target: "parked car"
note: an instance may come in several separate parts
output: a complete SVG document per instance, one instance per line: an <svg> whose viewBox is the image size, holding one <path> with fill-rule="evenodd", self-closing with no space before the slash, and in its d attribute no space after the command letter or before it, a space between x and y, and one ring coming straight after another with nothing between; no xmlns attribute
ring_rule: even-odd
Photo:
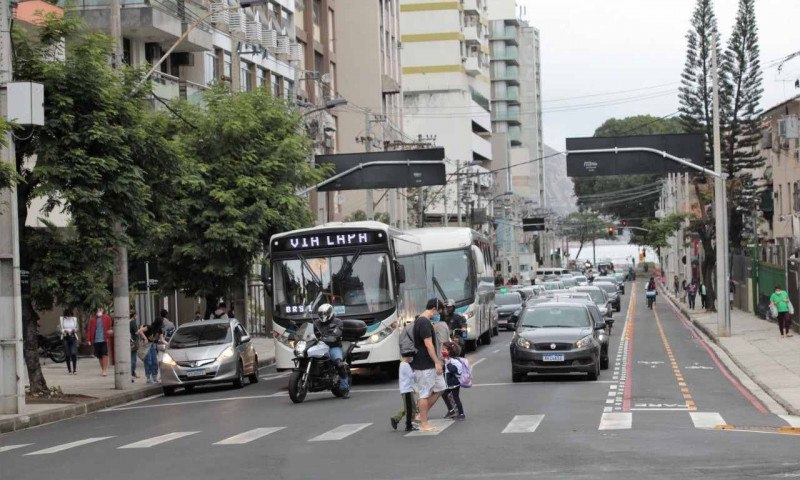
<svg viewBox="0 0 800 480"><path fill-rule="evenodd" d="M601 362L601 344L598 333L606 327L596 325L587 303L561 302L551 301L526 308L521 316L510 345L510 352L512 368L512 381L517 382L523 381L529 372L540 373L553 373L586 372L589 380L597 380L600 374Z"/></svg>
<svg viewBox="0 0 800 480"><path fill-rule="evenodd" d="M258 360L254 345L244 327L236 319L204 320L179 325L168 344L160 365L163 393L167 395L173 395L177 387L183 387L187 392L191 392L195 386L206 384L231 383L238 389L244 386L246 376L251 384L258 382Z"/></svg>
<svg viewBox="0 0 800 480"><path fill-rule="evenodd" d="M512 329L513 325L509 321L512 314L523 308L524 304L521 294L518 292L511 292L505 293L496 294L495 299L495 307L497 311L498 323L498 328Z"/></svg>
<svg viewBox="0 0 800 480"><path fill-rule="evenodd" d="M621 311L621 301L619 293L618 288L615 281L609 279L608 281L603 280L602 277L597 277L593 283L593 285L604 289L615 311L617 312Z"/></svg>

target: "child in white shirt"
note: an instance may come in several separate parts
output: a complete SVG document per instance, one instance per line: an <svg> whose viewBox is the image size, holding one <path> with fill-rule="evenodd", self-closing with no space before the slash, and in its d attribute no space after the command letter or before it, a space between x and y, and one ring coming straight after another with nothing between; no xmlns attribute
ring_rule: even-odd
<svg viewBox="0 0 800 480"><path fill-rule="evenodd" d="M413 380L413 371L410 365L411 357L401 357L398 380L400 392L403 400L403 408L390 418L392 428L396 430L398 425L405 415L406 421L406 431L411 432L419 429L411 422L418 410L414 397Z"/></svg>

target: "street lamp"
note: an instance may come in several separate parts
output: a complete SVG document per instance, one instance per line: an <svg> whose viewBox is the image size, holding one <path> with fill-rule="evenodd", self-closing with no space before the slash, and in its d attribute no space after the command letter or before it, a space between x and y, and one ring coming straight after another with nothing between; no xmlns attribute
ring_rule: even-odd
<svg viewBox="0 0 800 480"><path fill-rule="evenodd" d="M318 107L312 109L303 113L302 116L304 117L308 115L319 111L332 109L338 106L346 105L348 102L346 99L338 97L340 98L334 98L326 101L325 105Z"/></svg>

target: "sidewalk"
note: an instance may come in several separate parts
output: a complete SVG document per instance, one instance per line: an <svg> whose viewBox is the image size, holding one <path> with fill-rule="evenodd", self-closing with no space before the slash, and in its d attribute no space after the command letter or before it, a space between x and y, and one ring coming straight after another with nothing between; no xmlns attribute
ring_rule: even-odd
<svg viewBox="0 0 800 480"><path fill-rule="evenodd" d="M101 377L98 360L91 357L80 357L78 361L78 375L69 375L65 363L55 363L46 358L42 362L42 369L49 388L60 387L65 396L64 403L26 403L24 414L0 415L0 434L79 416L151 396L161 394L161 387L157 385L149 385L144 382L144 367L141 361L137 361L137 375L141 376L132 385L131 390L114 390L114 367L109 367L109 376ZM274 340L266 337L253 337L252 341L257 351L260 367L274 363Z"/></svg>
<svg viewBox="0 0 800 480"><path fill-rule="evenodd" d="M760 387L792 415L800 415L800 335L796 334L788 338L781 338L777 324L757 317L753 314L736 309L731 309L731 337L718 337L717 313L708 313L698 308L690 311L687 304L679 302L670 292L667 297L700 329L726 352L736 365L740 368Z"/></svg>

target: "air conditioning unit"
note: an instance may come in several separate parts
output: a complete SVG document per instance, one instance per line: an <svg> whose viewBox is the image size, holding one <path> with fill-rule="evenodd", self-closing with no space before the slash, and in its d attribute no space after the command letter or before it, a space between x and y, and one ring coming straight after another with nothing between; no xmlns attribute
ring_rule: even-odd
<svg viewBox="0 0 800 480"><path fill-rule="evenodd" d="M288 36L284 35L279 35L277 39L277 43L276 54L281 55L289 55L289 49L290 41Z"/></svg>
<svg viewBox="0 0 800 480"><path fill-rule="evenodd" d="M253 43L262 43L262 31L261 24L253 20L248 19L246 22L245 36L247 41Z"/></svg>
<svg viewBox="0 0 800 480"><path fill-rule="evenodd" d="M295 42L291 42L289 46L289 59L292 61L300 61L302 54L300 44Z"/></svg>
<svg viewBox="0 0 800 480"><path fill-rule="evenodd" d="M263 46L273 52L277 49L277 37L278 39L277 31L272 29L265 25L262 25L262 40L261 42Z"/></svg>
<svg viewBox="0 0 800 480"><path fill-rule="evenodd" d="M246 18L245 14L240 9L235 11L231 11L229 17L229 28L232 33L236 32L243 33L245 32Z"/></svg>
<svg viewBox="0 0 800 480"><path fill-rule="evenodd" d="M229 24L229 14L230 12L226 3L222 2L212 2L210 6L212 14L211 21L215 24Z"/></svg>
<svg viewBox="0 0 800 480"><path fill-rule="evenodd" d="M785 139L800 139L800 120L795 116L788 116L778 120L778 132L779 136Z"/></svg>

